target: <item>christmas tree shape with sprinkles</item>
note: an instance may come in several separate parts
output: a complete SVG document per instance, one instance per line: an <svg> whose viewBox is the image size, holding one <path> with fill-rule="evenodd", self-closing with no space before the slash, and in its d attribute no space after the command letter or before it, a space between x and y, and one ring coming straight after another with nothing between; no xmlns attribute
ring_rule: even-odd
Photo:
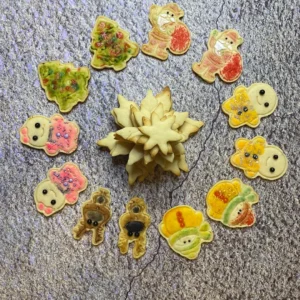
<svg viewBox="0 0 300 300"><path fill-rule="evenodd" d="M91 64L93 68L97 69L112 68L116 71L120 71L126 67L126 64L131 57L137 57L139 50L138 44L130 40L128 32L119 27L118 23L108 18L100 15L97 19L91 35L92 39L90 50L93 54Z"/></svg>
<svg viewBox="0 0 300 300"><path fill-rule="evenodd" d="M88 82L90 78L90 72L88 68L84 67L76 68L73 64L69 63L64 64L58 61L52 61L43 63L38 66L38 71L41 85L44 90L49 101L55 101L58 106L61 112L66 113L70 111L79 102L84 102L88 95Z"/></svg>

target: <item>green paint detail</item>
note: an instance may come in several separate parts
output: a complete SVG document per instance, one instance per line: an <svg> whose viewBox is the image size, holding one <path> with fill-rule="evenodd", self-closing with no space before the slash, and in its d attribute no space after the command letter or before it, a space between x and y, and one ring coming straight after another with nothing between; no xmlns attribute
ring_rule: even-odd
<svg viewBox="0 0 300 300"><path fill-rule="evenodd" d="M229 224L230 216L234 208L239 204L243 202L245 202L245 197L239 196L237 196L229 203L225 210L223 214L223 222L226 226L227 225Z"/></svg>
<svg viewBox="0 0 300 300"><path fill-rule="evenodd" d="M86 99L88 95L88 91L87 87L90 76L90 72L88 68L84 67L80 68L79 70L71 64L62 64L56 60L52 62L47 62L39 65L38 69L41 85L45 89L46 93L48 99L56 102L59 106L60 112L69 112L78 102L82 102Z"/></svg>
<svg viewBox="0 0 300 300"><path fill-rule="evenodd" d="M173 234L169 239L170 244L173 245L177 240L182 238L188 235L199 235L199 229L195 227L191 227L189 228L185 228Z"/></svg>
<svg viewBox="0 0 300 300"><path fill-rule="evenodd" d="M202 224L199 229L201 239L206 242L211 241L213 237L213 235L211 227L209 224L210 223L205 222L203 223Z"/></svg>
<svg viewBox="0 0 300 300"><path fill-rule="evenodd" d="M258 201L258 197L257 195L252 188L252 187L243 184L241 193L230 202L226 208L223 213L222 219L222 223L226 225L228 225L230 220L230 216L235 207L239 204L245 202L257 203Z"/></svg>
<svg viewBox="0 0 300 300"><path fill-rule="evenodd" d="M169 238L168 242L171 248L176 252L186 257L191 258L195 258L199 252L200 250L202 240L201 239L200 235L199 228L194 227L192 228L185 228L180 231L175 233ZM178 245L177 242L181 239L186 237L187 240L191 236L192 242L184 244Z"/></svg>
<svg viewBox="0 0 300 300"><path fill-rule="evenodd" d="M178 253L190 259L196 258L200 250L202 242L208 242L212 240L213 236L210 225L206 222L200 227L193 227L185 228L173 234L168 240L168 242L171 248ZM187 243L183 243L184 240Z"/></svg>

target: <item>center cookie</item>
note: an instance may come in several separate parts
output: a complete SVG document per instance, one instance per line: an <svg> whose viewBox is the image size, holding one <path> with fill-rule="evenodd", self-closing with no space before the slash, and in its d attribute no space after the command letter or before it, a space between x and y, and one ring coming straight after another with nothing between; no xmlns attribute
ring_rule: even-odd
<svg viewBox="0 0 300 300"><path fill-rule="evenodd" d="M112 156L129 154L129 158L126 167L129 177L129 184L133 184L136 180L143 181L146 177L154 172L156 166L159 165L164 171L169 171L178 176L181 174L181 170L187 172L188 168L185 158L185 150L183 144L190 136L194 134L203 126L203 122L188 118L188 112L178 112L173 110L170 89L167 87L154 97L152 91L148 91L147 96L142 101L140 106L133 102L127 100L121 95L117 96L121 107L112 110L115 121L122 129L115 132L111 132L107 137L97 142L99 146L109 148Z"/></svg>

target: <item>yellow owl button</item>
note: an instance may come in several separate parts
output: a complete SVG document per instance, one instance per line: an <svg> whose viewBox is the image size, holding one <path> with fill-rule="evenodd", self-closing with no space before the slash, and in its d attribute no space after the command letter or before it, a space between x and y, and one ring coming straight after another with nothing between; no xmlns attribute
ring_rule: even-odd
<svg viewBox="0 0 300 300"><path fill-rule="evenodd" d="M222 108L223 112L229 115L229 123L231 127L236 128L246 125L253 128L257 127L260 123L260 119L269 115L273 113L277 106L278 102L277 94L271 86L267 84L263 83L254 83L248 89L244 86L240 86L235 89L232 97L228 99L222 104Z"/></svg>
<svg viewBox="0 0 300 300"><path fill-rule="evenodd" d="M212 219L220 222L229 227L235 228L240 227L247 227L252 226L255 222L255 214L251 206L259 201L259 197L252 187L243 183L240 179L236 178L232 180L223 180L216 183L209 191L206 198L208 216Z"/></svg>
<svg viewBox="0 0 300 300"><path fill-rule="evenodd" d="M286 173L288 165L288 160L286 156L281 149L276 146L272 145L268 145L265 139L261 136L257 136L251 140L244 138L239 138L235 143L236 152L231 156L230 161L232 165L245 171L243 172L247 177L252 179L258 176L268 180L275 180L281 177Z"/></svg>
<svg viewBox="0 0 300 300"><path fill-rule="evenodd" d="M204 242L211 242L213 238L213 233L211 228L209 224L205 221L201 212L193 209L192 207L184 205L180 205L172 208L165 213L162 221L159 225L159 231L162 236L166 239L171 249L180 255L188 259L196 259L200 251L201 245Z"/></svg>

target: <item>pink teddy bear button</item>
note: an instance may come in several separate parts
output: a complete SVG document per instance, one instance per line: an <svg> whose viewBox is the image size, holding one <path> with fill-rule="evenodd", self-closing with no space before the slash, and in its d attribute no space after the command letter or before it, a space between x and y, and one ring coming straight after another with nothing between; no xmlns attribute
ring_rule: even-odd
<svg viewBox="0 0 300 300"><path fill-rule="evenodd" d="M86 177L82 173L76 164L70 162L66 162L62 167L58 168L51 168L48 172L48 176L44 181L40 182L36 188L34 193L34 197L36 205L38 211L46 216L49 216L57 212L63 208L66 204L72 205L76 203L79 197L79 193L85 190L87 186L88 182Z"/></svg>
<svg viewBox="0 0 300 300"><path fill-rule="evenodd" d="M69 154L73 152L77 149L78 143L79 128L76 122L66 120L59 114L55 114L49 118L42 116L36 115L29 118L20 129L20 139L22 143L27 145L33 148L39 149L43 149L47 155L52 156L56 155L60 152L64 153Z"/></svg>

